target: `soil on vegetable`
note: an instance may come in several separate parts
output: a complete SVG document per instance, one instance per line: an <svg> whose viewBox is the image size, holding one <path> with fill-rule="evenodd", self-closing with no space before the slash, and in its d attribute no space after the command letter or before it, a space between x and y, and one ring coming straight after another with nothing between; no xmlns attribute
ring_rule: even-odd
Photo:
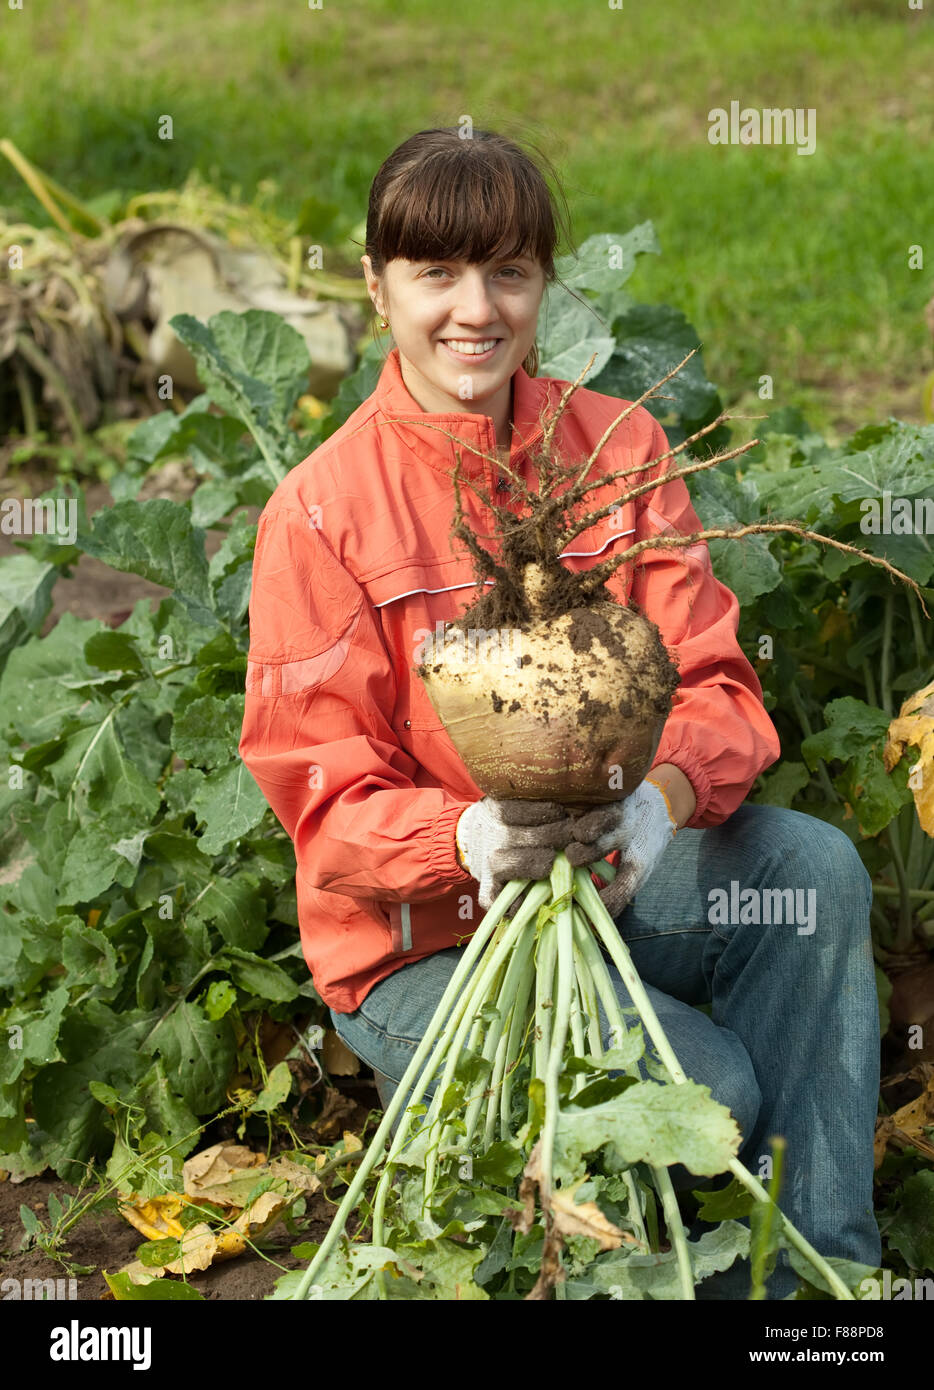
<svg viewBox="0 0 934 1390"><path fill-rule="evenodd" d="M593 652L596 642L598 659L627 672L617 712L624 719L667 718L680 680L679 668L664 645L659 629L636 604L620 605L591 570L572 571L559 558L568 537L594 523L600 510L574 517L578 502L595 483L533 491L518 476L515 480L521 514L507 507L491 505L498 555L485 548L463 514L459 467L453 474L456 504L452 537L463 541L472 557L479 598L449 626L466 636L476 631L528 630L532 626L569 616L568 640L573 651L583 657ZM579 474L581 461L562 465L544 446L530 458L540 482L562 474L567 481ZM600 725L611 712L611 706L579 690L578 724L583 728ZM637 660L618 617L622 611L647 624L654 641L638 647L642 658ZM493 713L500 714L509 698L496 690L489 692ZM563 685L542 674L536 683L563 694ZM425 662L415 668L421 678L441 667ZM540 716L549 724L550 706L547 699L540 700ZM522 701L513 698L506 713L522 712ZM534 572L536 584L534 595L527 587ZM557 673L561 669L551 661L546 669ZM521 664L529 665L534 658L526 653ZM608 621L607 612L612 605L614 622Z"/></svg>
<svg viewBox="0 0 934 1390"><path fill-rule="evenodd" d="M69 1275L67 1268L38 1249L20 1250L24 1233L19 1206L26 1205L47 1227L49 1195L74 1195L79 1190L49 1172L17 1183L8 1178L0 1183L0 1282L17 1279L20 1297L42 1298L42 1285L25 1281L54 1281L56 1298L92 1301L112 1298L101 1270L112 1274L133 1260L144 1236L117 1213L115 1200L108 1198L77 1223L66 1239L67 1260L73 1265L91 1267L92 1272ZM291 1255L290 1248L304 1242L322 1242L347 1187L333 1178L327 1194L322 1191L308 1197L305 1212L291 1232L281 1220L260 1238L260 1251L249 1247L240 1256L189 1275L187 1281L207 1300L261 1300L271 1293L281 1273L307 1265L308 1261ZM373 1136L373 1124L365 1130L368 1117L381 1106L373 1080L334 1078L347 1105L339 1112L342 1127L362 1137L365 1147ZM353 1237L360 1225L360 1217L354 1213L347 1222L347 1233ZM0 1296L13 1297L9 1285ZM329 1134L328 1143L340 1135ZM308 1136L316 1137L311 1127Z"/></svg>

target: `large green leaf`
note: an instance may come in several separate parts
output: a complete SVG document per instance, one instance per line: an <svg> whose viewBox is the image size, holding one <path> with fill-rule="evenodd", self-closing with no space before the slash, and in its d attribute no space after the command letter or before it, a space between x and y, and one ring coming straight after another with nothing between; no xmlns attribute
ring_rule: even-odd
<svg viewBox="0 0 934 1390"><path fill-rule="evenodd" d="M934 1170L928 1168L914 1174L905 1181L898 1196L897 1211L886 1233L889 1244L901 1254L911 1269L917 1271L934 1271Z"/></svg>
<svg viewBox="0 0 934 1390"><path fill-rule="evenodd" d="M580 1110L568 1105L559 1116L555 1141L555 1174L568 1181L580 1173L582 1154L591 1153L612 1141L625 1163L645 1162L657 1167L683 1163L694 1174L711 1176L723 1172L738 1150L741 1140L739 1129L728 1108L713 1100L709 1088L693 1082L660 1085L649 1080L632 1085L620 1096L609 1102Z"/></svg>
<svg viewBox="0 0 934 1390"><path fill-rule="evenodd" d="M615 348L602 372L587 383L591 389L629 400L637 399L681 361L691 349L700 347L698 335L682 313L668 306L635 304L617 317L612 324ZM665 428L671 443L679 443L690 430L714 418L721 406L717 391L704 372L701 353L697 352L675 377L666 382L661 394L672 399L649 398L644 407L660 421L673 414L677 423ZM707 442L715 447L722 441L718 432L708 437Z"/></svg>
<svg viewBox="0 0 934 1390"><path fill-rule="evenodd" d="M54 565L42 562L29 554L19 554L0 558L0 671L9 653L32 634L37 634L52 606L51 591L59 572Z"/></svg>
<svg viewBox="0 0 934 1390"><path fill-rule="evenodd" d="M241 758L235 757L231 762L211 772L200 786L191 807L204 826L201 838L203 852L216 855L227 843L241 836L258 824L268 810L268 804L254 779Z"/></svg>
<svg viewBox="0 0 934 1390"><path fill-rule="evenodd" d="M230 1023L226 1018L211 1021L199 1005L184 1001L159 1023L145 1046L149 1053L158 1052L163 1061L165 1072L176 1092L195 1115L208 1114L220 1108L223 1103L229 1078L234 1066L236 1051L234 1035Z"/></svg>
<svg viewBox="0 0 934 1390"><path fill-rule="evenodd" d="M660 254L661 250L651 220L632 227L626 234L610 233L592 235L583 242L574 255L565 255L556 259L555 266L557 277L571 290L586 290L604 292L620 290L632 275L639 255L647 253Z"/></svg>
<svg viewBox="0 0 934 1390"><path fill-rule="evenodd" d="M188 508L168 499L156 498L141 502L126 500L99 511L93 518L91 532L80 537L85 551L115 569L134 573L171 590L202 613L209 609L208 563L204 548L204 531L193 526Z"/></svg>

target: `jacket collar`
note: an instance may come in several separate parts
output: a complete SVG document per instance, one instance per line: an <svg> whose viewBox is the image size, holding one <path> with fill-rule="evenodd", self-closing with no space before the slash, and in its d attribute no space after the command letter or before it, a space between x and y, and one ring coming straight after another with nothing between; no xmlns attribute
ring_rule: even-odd
<svg viewBox="0 0 934 1390"><path fill-rule="evenodd" d="M448 472L456 444L437 429L424 426L439 426L480 452L494 453L496 444L493 420L489 415L454 411L442 413L425 412L412 397L402 376L398 347L393 347L386 360L373 395L374 402L381 413L398 428L411 431L417 436L419 458ZM543 403L549 398L551 378L531 378L520 364L513 375L513 426L509 463L515 469L522 454L541 438L544 427L539 417ZM465 447L462 451L462 466L465 474L482 474L485 466L480 454Z"/></svg>

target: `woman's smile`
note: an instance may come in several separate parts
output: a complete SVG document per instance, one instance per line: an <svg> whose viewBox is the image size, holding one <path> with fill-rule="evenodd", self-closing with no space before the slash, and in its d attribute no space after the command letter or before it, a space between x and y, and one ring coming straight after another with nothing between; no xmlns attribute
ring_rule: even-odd
<svg viewBox="0 0 934 1390"><path fill-rule="evenodd" d="M448 338L440 340L442 346L451 357L460 362L469 362L473 365L490 360L503 340L491 337L481 340Z"/></svg>

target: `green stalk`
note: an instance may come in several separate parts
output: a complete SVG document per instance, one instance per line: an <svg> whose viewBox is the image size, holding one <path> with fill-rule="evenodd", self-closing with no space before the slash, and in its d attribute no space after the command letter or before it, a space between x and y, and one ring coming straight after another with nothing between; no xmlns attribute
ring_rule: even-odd
<svg viewBox="0 0 934 1390"><path fill-rule="evenodd" d="M499 1102L500 1126L501 1135L505 1138L510 1131L512 1089L518 1064L525 1047L525 1040L529 1030L528 1009L528 1000L533 991L535 976L534 945L527 956L517 998L517 1005L511 1017L504 1070L504 1080ZM531 1024L534 1029L534 1017Z"/></svg>
<svg viewBox="0 0 934 1390"><path fill-rule="evenodd" d="M774 1161L773 1173L769 1188L770 1206L760 1225L750 1253L751 1279L750 1301L763 1301L766 1297L764 1278L765 1265L778 1210L777 1201L780 1191L785 1145L784 1138L777 1136L773 1139Z"/></svg>
<svg viewBox="0 0 934 1390"><path fill-rule="evenodd" d="M928 650L924 638L921 625L921 620L917 596L910 589L907 594L916 656L918 665L923 669L927 668L929 660Z"/></svg>
<svg viewBox="0 0 934 1390"><path fill-rule="evenodd" d="M650 1166L656 1188L661 1199L667 1227L678 1265L682 1296L685 1301L695 1301L693 1270L687 1245L686 1234L668 1168L660 1166ZM601 996L612 1036L614 1032L618 1038L624 1037L628 1030L606 965L596 945L591 939L592 955L588 952L589 960L598 992ZM656 1017L635 970L633 966L625 972L619 970L625 981L627 974L631 976L650 1012L656 1028L677 1068L677 1062L661 1030ZM579 894L584 879L603 915L613 928L614 935L616 930L591 882L589 870L577 869L575 876L575 883ZM630 994L641 1015L640 999L626 981ZM580 893L584 900L581 906L584 913L588 910L587 894ZM643 1014L643 1020L651 1032L650 1025ZM620 969L620 963L614 959L614 963ZM639 1075L638 1070L633 1068L634 1074Z"/></svg>
<svg viewBox="0 0 934 1390"><path fill-rule="evenodd" d="M893 714L893 702L891 686L892 664L892 647L894 608L894 593L887 593L885 597L882 630L882 647L880 680L882 707L891 718Z"/></svg>
<svg viewBox="0 0 934 1390"><path fill-rule="evenodd" d="M582 998L582 1005L588 1017L588 1038L591 1056L598 1059L604 1055L599 1019L597 995L587 957L586 942L599 955L579 907L574 906L575 967ZM631 1168L627 1168L623 1175L629 1199L629 1218L636 1236L641 1242L641 1253L650 1253L651 1248L644 1222L643 1209Z"/></svg>
<svg viewBox="0 0 934 1390"><path fill-rule="evenodd" d="M502 1072L508 1038L506 1025L517 998L517 988L534 940L534 927L530 920L518 937L505 971L502 982L495 991L499 1017L490 1022L484 1041L482 1056L491 1063L490 1075L485 1085L469 1103L465 1118L466 1134L464 1140L465 1146L470 1149L480 1110L485 1100L492 1101ZM486 1108L485 1127L491 1108L489 1102Z"/></svg>
<svg viewBox="0 0 934 1390"><path fill-rule="evenodd" d="M897 950L905 950L911 943L913 932L912 914L910 899L908 895L909 887L897 831L899 826L896 820L895 830L890 822L885 831L898 884L900 897L899 904L899 920L895 945Z"/></svg>
<svg viewBox="0 0 934 1390"><path fill-rule="evenodd" d="M582 904L599 933L624 981L660 1056L676 1083L688 1080L662 1030L633 965L628 951L591 882L589 872L577 869L576 880ZM785 1236L820 1272L838 1298L853 1301L854 1296L828 1263L801 1234L784 1214L780 1212ZM729 1161L728 1168L759 1201L769 1203L771 1199L759 1180L735 1157Z"/></svg>
<svg viewBox="0 0 934 1390"><path fill-rule="evenodd" d="M302 1277L292 1297L295 1301L306 1299L316 1276L323 1268L330 1257L344 1229L348 1217L364 1189L370 1174L383 1153L387 1139L410 1086L415 1082L424 1063L431 1053L443 1029L449 1011L454 1004L478 957L513 901L528 884L529 880L513 880L503 890L491 906L464 951L464 956L448 983L431 1021L399 1085L391 1099L382 1121L318 1251Z"/></svg>
<svg viewBox="0 0 934 1390"><path fill-rule="evenodd" d="M559 851L554 862L551 878L553 901L561 904L552 932L556 945L557 963L554 996L554 1016L544 1079L545 1091L545 1117L540 1140L541 1148L539 1189L542 1208L550 1225L550 1207L554 1140L559 1114L558 1082L563 1063L568 1032L574 977L573 946L573 871L563 851Z"/></svg>
<svg viewBox="0 0 934 1390"><path fill-rule="evenodd" d="M551 1036L555 967L557 946L555 933L552 929L553 915L549 913L542 923L536 949L534 1054L532 1076L543 1079L546 1071ZM529 1114L531 1119L531 1100Z"/></svg>
<svg viewBox="0 0 934 1390"><path fill-rule="evenodd" d="M543 880L533 886L496 946L479 967L477 984L471 989L471 1006L474 1010L481 1007L489 995L490 982L495 978L500 966L512 949L514 943L521 935L526 923L538 910L550 892L548 880ZM452 1080L468 1031L472 1023L471 1013L466 1008L452 1042L441 1081L437 1087L428 1113L423 1120L427 1131L438 1119L445 1091ZM437 1144L430 1146L426 1155L425 1178L425 1199L427 1203L434 1185L438 1150L447 1128L442 1116L441 1130Z"/></svg>

